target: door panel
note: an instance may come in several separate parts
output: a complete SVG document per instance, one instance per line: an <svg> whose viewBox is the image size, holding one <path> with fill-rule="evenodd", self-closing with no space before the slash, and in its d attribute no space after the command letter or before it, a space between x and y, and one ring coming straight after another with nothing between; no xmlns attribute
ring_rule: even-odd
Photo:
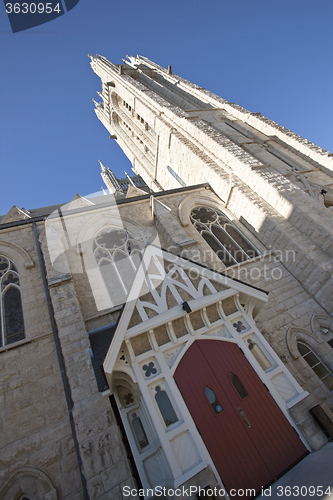
<svg viewBox="0 0 333 500"><path fill-rule="evenodd" d="M227 342L203 339L194 342L183 357L175 373L174 377L216 467L227 489L248 489L253 488L257 491L272 481L287 468L308 452L307 450L237 345ZM220 413L216 414L210 404L205 393L206 386L213 390L223 409ZM230 379L231 372L238 377L248 394L242 399Z"/></svg>

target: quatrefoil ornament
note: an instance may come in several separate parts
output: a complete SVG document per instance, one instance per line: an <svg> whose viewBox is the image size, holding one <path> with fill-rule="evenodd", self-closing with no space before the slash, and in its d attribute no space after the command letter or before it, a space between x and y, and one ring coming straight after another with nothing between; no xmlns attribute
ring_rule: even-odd
<svg viewBox="0 0 333 500"><path fill-rule="evenodd" d="M154 363L152 362L151 362L147 365L143 365L142 369L144 370L145 374L146 377L150 377L150 376L155 374L157 373L157 369L154 367Z"/></svg>
<svg viewBox="0 0 333 500"><path fill-rule="evenodd" d="M233 324L234 327L239 334L240 332L241 334L242 330L246 330L246 328L241 321L237 321L239 322Z"/></svg>

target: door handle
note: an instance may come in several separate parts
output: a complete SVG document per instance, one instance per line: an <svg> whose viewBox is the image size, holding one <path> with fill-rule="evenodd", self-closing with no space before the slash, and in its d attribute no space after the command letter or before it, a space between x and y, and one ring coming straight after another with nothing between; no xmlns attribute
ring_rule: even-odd
<svg viewBox="0 0 333 500"><path fill-rule="evenodd" d="M239 407L238 406L238 411L244 421L249 429L251 426L251 425L243 410Z"/></svg>

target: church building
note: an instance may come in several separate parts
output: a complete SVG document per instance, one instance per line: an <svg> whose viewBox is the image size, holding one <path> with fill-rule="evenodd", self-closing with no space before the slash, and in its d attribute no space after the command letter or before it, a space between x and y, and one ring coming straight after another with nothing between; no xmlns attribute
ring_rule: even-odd
<svg viewBox="0 0 333 500"><path fill-rule="evenodd" d="M177 489L180 498L214 498L253 498L306 455L324 446L333 434L333 155L258 113L251 112L184 79L141 56L129 57L117 66L101 56L91 57L91 66L103 85L94 111L112 140L116 140L131 162L134 175L119 179L100 161L101 175L106 186L103 195L86 198L78 194L67 204L28 210L15 206L0 219L0 432L0 498L4 500L113 500L155 497L162 490L166 499Z"/></svg>

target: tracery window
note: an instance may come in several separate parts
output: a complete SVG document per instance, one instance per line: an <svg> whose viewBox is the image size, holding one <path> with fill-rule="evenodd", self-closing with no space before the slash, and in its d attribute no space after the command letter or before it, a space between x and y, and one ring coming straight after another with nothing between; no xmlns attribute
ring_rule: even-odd
<svg viewBox="0 0 333 500"><path fill-rule="evenodd" d="M300 353L304 359L312 369L319 378L326 386L330 391L333 391L333 376L314 353L307 345L297 341L297 347Z"/></svg>
<svg viewBox="0 0 333 500"><path fill-rule="evenodd" d="M138 241L125 229L112 227L101 230L94 239L93 246L94 257L100 269L111 299L115 306L124 302L124 297L130 290L135 277L136 271L140 264L142 256L142 247Z"/></svg>
<svg viewBox="0 0 333 500"><path fill-rule="evenodd" d="M4 256L0 255L0 347L17 342L25 338L23 315L19 277L17 268L11 260Z"/></svg>
<svg viewBox="0 0 333 500"><path fill-rule="evenodd" d="M190 215L190 219L193 225L221 260L227 267L253 258L259 255L258 251L254 247L240 232L232 222L226 215L219 211L210 207L202 206L198 206L191 211Z"/></svg>

